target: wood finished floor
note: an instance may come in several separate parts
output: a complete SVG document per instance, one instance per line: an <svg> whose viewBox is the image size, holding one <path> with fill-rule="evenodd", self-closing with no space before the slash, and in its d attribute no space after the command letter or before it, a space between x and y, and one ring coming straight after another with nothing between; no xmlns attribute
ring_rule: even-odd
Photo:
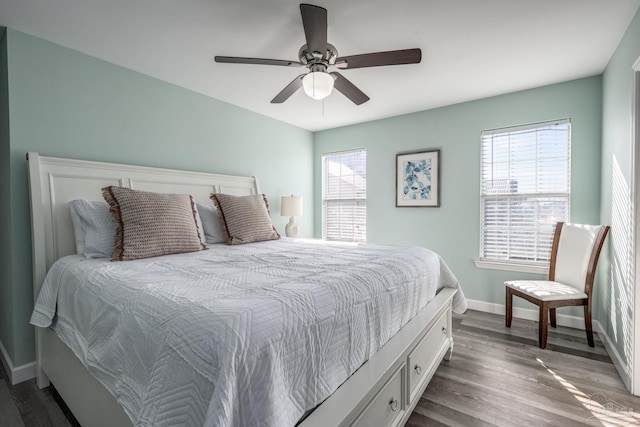
<svg viewBox="0 0 640 427"><path fill-rule="evenodd" d="M550 328L548 348L541 351L537 346L537 322L514 319L511 329L505 328L503 316L470 311L463 315L454 317L454 351L452 360L441 364L405 427L444 426L503 426L508 427L531 426L640 426L640 399L627 392L601 342L597 337L595 350L587 346L584 331L564 327ZM78 425L52 389L38 390L34 379L11 387L0 364L0 427L73 427Z"/></svg>
<svg viewBox="0 0 640 427"><path fill-rule="evenodd" d="M405 427L432 426L586 426L640 426L640 398L631 395L625 388L600 340L595 336L595 349L587 346L585 331L563 327L549 328L547 350L538 349L537 322L514 319L511 328L504 327L504 317L470 310L464 315L454 317L454 348L452 361L442 362Z"/></svg>

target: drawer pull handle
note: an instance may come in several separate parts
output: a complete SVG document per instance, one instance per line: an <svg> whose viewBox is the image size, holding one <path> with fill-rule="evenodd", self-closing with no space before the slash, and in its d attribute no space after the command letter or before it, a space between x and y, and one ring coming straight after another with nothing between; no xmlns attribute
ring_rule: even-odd
<svg viewBox="0 0 640 427"><path fill-rule="evenodd" d="M442 327L442 331L443 335L447 335L448 332L446 327Z"/></svg>
<svg viewBox="0 0 640 427"><path fill-rule="evenodd" d="M392 396L389 402L390 407L393 412L397 411L398 407L398 400L393 397Z"/></svg>
<svg viewBox="0 0 640 427"><path fill-rule="evenodd" d="M420 365L416 364L414 368L414 369L418 376L419 375L420 375L422 371L422 367Z"/></svg>

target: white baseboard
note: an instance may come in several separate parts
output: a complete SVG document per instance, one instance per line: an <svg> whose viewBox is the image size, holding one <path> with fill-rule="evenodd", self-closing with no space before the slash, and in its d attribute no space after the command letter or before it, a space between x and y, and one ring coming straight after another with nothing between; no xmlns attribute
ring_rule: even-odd
<svg viewBox="0 0 640 427"><path fill-rule="evenodd" d="M36 362L33 362L16 367L14 367L13 363L1 340L0 343L0 359L4 368L8 375L11 383L13 385L29 380L36 377Z"/></svg>
<svg viewBox="0 0 640 427"><path fill-rule="evenodd" d="M609 336L604 329L599 321L595 320L593 323L594 329L603 343L615 367L627 390L632 391L632 386L631 373L629 372L627 367Z"/></svg>
<svg viewBox="0 0 640 427"><path fill-rule="evenodd" d="M28 363L14 368L11 375L12 385L36 378L37 366L35 360L34 362Z"/></svg>
<svg viewBox="0 0 640 427"><path fill-rule="evenodd" d="M467 299L468 308L479 311L503 315L505 314L505 306L502 304L490 303L482 301ZM557 314L556 319L558 325L584 330L585 329L584 318L580 317L562 314ZM513 306L513 317L528 320L539 321L539 311L536 309L529 309Z"/></svg>
<svg viewBox="0 0 640 427"><path fill-rule="evenodd" d="M602 342L626 388L630 391L632 382L627 367L609 336L598 320L593 320L593 327ZM479 311L503 315L505 314L505 306L501 304L490 303L474 300L467 300L468 308ZM556 319L558 325L584 330L585 329L584 320L582 317L558 314ZM539 313L537 309L529 309L517 307L513 307L513 317L529 320L538 321Z"/></svg>

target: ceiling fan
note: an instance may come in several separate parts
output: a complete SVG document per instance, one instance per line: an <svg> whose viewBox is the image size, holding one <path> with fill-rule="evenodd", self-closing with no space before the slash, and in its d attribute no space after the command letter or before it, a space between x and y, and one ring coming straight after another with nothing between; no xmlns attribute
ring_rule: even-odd
<svg viewBox="0 0 640 427"><path fill-rule="evenodd" d="M302 67L307 67L309 71L298 76L270 101L273 103L283 103L302 86L306 94L315 99L323 99L331 93L334 87L358 106L371 99L342 75L336 71L327 72L330 67L341 69L349 69L391 65L412 64L421 62L421 52L419 48L380 52L340 57L335 47L327 42L327 9L309 4L300 4L302 20L307 43L299 49L299 61L223 56L215 56L215 61L221 63L234 63Z"/></svg>

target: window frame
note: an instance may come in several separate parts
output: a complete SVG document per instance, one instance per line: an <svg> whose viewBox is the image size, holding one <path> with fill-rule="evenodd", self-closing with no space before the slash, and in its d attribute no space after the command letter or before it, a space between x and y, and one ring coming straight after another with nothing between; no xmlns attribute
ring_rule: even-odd
<svg viewBox="0 0 640 427"><path fill-rule="evenodd" d="M487 136L507 135L511 136L515 133L529 130L535 132L552 126L567 125L568 137L566 141L566 166L567 170L566 185L566 193L562 191L545 192L537 191L526 193L516 192L512 195L500 193L508 200L521 198L525 200L533 198L538 200L549 196L566 198L566 203L564 207L566 218L559 218L558 221L568 221L571 213L571 181L572 159L571 151L572 139L571 118L560 119L522 125L499 128L482 131L480 141L480 195L479 236L479 258L474 261L476 267L480 268L541 274L548 274L549 262L506 259L494 258L490 256L485 256L485 238L486 220L484 212L486 200L490 193L485 192L485 182L483 174L486 168L484 156L485 148L485 140ZM541 153L537 150L531 160L535 160L535 174L539 173L541 168L538 162ZM509 151L508 165L510 169L514 162ZM489 166L494 167L493 162ZM553 228L550 231L552 237Z"/></svg>
<svg viewBox="0 0 640 427"><path fill-rule="evenodd" d="M322 210L321 215L321 236L323 240L362 243L366 242L367 235L366 230L367 197L366 180L366 149L362 148L323 153L321 157L321 206ZM340 198L336 198L326 199L327 176L326 167L327 157L333 157L344 156L356 153L364 153L364 177L365 182L364 189L364 197ZM338 237L332 238L327 238L327 201L337 201L339 205L339 200L350 201L356 205L362 203L364 204L364 211L362 216L364 219L364 231L360 233L362 237L361 239L355 238L358 233L353 229L350 233L353 238L349 239L340 238L345 235L340 231ZM354 171L354 178L361 175ZM352 221L356 216L351 216Z"/></svg>

